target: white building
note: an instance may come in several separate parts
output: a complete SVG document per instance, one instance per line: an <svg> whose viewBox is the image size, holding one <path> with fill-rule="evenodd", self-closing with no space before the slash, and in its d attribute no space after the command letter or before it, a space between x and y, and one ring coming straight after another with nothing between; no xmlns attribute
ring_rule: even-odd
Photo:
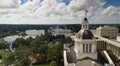
<svg viewBox="0 0 120 66"><path fill-rule="evenodd" d="M27 30L24 32L28 35L27 36L33 37L40 36L45 34L45 31L43 30Z"/></svg>
<svg viewBox="0 0 120 66"><path fill-rule="evenodd" d="M74 40L74 44L71 45L67 44L64 45L64 66L104 66L100 64L99 64L97 60L97 53L96 48L97 44L96 39L95 39L93 34L89 29L89 23L87 19L88 18L84 18L81 29L76 35L73 40Z"/></svg>
<svg viewBox="0 0 120 66"><path fill-rule="evenodd" d="M120 56L120 42L114 40L110 40L106 38L99 36L93 33L89 30L89 23L87 19L88 18L84 18L81 29L75 36L71 36L71 37L74 42L74 44L65 44L64 47L64 66L115 66L115 65L109 55L106 51L103 51L101 55L102 55L102 57L98 54L96 50L101 49L108 49L112 51L114 55L116 55L118 58L119 60ZM108 62L103 62L106 61Z"/></svg>
<svg viewBox="0 0 120 66"><path fill-rule="evenodd" d="M118 28L113 27L109 26L105 26L103 27L98 27L96 30L96 35L104 37L112 38L116 38L118 34Z"/></svg>
<svg viewBox="0 0 120 66"><path fill-rule="evenodd" d="M51 29L49 32L53 33L51 34L55 36L58 35L66 35L64 36L69 37L71 34L71 30L69 29L65 29L58 28L54 29Z"/></svg>
<svg viewBox="0 0 120 66"><path fill-rule="evenodd" d="M12 36L8 36L3 38L5 41L9 43L9 44L14 42L17 38L21 38L23 37L18 35L14 35Z"/></svg>
<svg viewBox="0 0 120 66"><path fill-rule="evenodd" d="M96 46L96 44L97 46L96 41L93 34L89 29L89 24L87 18L85 18L82 24L82 28L81 29L76 36L75 41L74 45L75 44L74 50L76 53L76 58L78 59L82 59L88 57L95 60L97 59L97 55Z"/></svg>

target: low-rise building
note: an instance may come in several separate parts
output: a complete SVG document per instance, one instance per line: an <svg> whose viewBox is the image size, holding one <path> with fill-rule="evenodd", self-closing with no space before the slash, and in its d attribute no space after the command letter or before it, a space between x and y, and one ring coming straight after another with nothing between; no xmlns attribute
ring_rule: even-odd
<svg viewBox="0 0 120 66"><path fill-rule="evenodd" d="M31 37L36 36L40 36L45 34L45 30L26 30L25 33L28 34L26 35Z"/></svg>
<svg viewBox="0 0 120 66"><path fill-rule="evenodd" d="M72 35L70 34L72 34L70 29L66 29L57 28L49 30L50 33L53 33L51 34L55 36L58 35L65 35L65 37L68 37Z"/></svg>
<svg viewBox="0 0 120 66"><path fill-rule="evenodd" d="M117 37L118 33L118 28L109 26L106 26L102 27L98 27L96 30L96 35L108 38L115 39Z"/></svg>

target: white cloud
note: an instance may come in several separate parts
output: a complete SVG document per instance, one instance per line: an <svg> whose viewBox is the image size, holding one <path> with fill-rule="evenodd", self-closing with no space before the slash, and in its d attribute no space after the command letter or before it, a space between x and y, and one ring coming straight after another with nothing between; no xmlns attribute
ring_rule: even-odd
<svg viewBox="0 0 120 66"><path fill-rule="evenodd" d="M71 23L75 24L76 23L80 23L84 17L84 12L85 8L89 9L88 19L90 20L90 23L104 23L106 20L106 22L115 21L113 22L120 20L118 17L120 17L120 8L115 7L111 6L110 5L107 9L103 8L103 4L105 4L105 0L74 0L70 0L72 1L68 4L70 5L65 5L65 3L63 3L63 0L32 0L33 1L28 0L25 4L21 5L20 4L20 0L4 0L4 1L0 3L0 23L3 23L8 24L6 23L15 24L46 24L52 24L57 23L55 24L61 23L59 24L66 23Z"/></svg>
<svg viewBox="0 0 120 66"><path fill-rule="evenodd" d="M0 2L0 8L15 8L19 7L20 3L20 0L2 0L2 2Z"/></svg>

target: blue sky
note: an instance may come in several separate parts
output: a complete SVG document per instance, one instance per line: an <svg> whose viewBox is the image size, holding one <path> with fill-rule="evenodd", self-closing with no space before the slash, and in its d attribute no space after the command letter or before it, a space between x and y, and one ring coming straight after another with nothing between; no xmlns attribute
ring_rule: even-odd
<svg viewBox="0 0 120 66"><path fill-rule="evenodd" d="M120 7L120 0L105 0L107 1L105 5L105 7L107 7L111 5L115 6ZM70 3L70 0L63 0L66 4L66 5ZM26 0L20 0L22 1L22 5L23 4L28 1ZM32 1L33 0L31 0L31 1Z"/></svg>
<svg viewBox="0 0 120 66"><path fill-rule="evenodd" d="M120 0L107 0L107 4L106 2L105 7L107 7L111 5L115 6L120 7Z"/></svg>
<svg viewBox="0 0 120 66"><path fill-rule="evenodd" d="M88 15L87 16L90 22L95 24L96 23L120 23L120 0L2 0L4 1L0 2L0 24L77 24L81 23L83 18L85 17L85 12L83 11L87 8L89 11Z"/></svg>

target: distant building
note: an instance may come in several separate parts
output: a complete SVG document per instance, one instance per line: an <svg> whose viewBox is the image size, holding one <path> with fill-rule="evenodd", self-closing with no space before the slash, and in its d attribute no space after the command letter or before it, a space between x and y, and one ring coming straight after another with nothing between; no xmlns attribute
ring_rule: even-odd
<svg viewBox="0 0 120 66"><path fill-rule="evenodd" d="M11 43L13 43L17 38L21 38L23 37L18 35L14 35L12 36L8 36L3 38L6 42L10 44Z"/></svg>
<svg viewBox="0 0 120 66"><path fill-rule="evenodd" d="M26 30L25 32L27 35L28 36L32 37L44 35L45 34L45 30Z"/></svg>
<svg viewBox="0 0 120 66"><path fill-rule="evenodd" d="M71 34L71 30L70 29L66 29L57 28L49 30L50 33L53 33L51 34L55 36L58 35L65 35L65 37L69 37Z"/></svg>
<svg viewBox="0 0 120 66"><path fill-rule="evenodd" d="M113 39L117 37L118 33L118 28L113 27L109 26L105 26L103 27L98 27L96 30L96 35L104 37Z"/></svg>

